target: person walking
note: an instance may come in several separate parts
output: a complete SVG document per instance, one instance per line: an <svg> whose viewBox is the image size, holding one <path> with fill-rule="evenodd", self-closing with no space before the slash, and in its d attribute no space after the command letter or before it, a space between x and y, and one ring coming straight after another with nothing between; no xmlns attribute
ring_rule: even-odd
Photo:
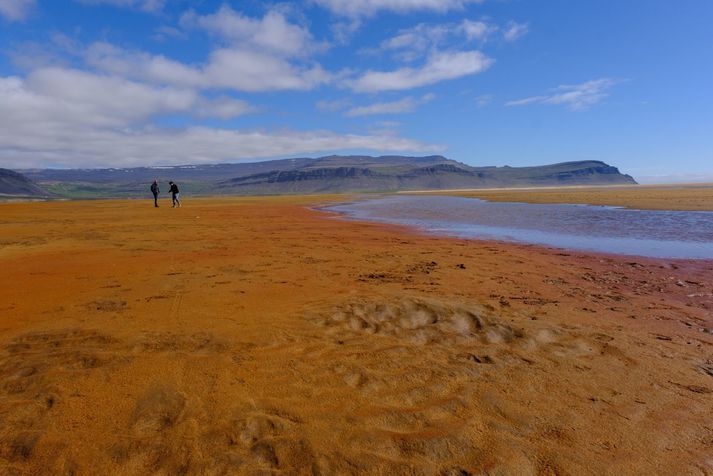
<svg viewBox="0 0 713 476"><path fill-rule="evenodd" d="M158 196L160 192L159 187L157 180L154 180L150 188L154 198L154 203L155 207L158 207Z"/></svg>
<svg viewBox="0 0 713 476"><path fill-rule="evenodd" d="M179 190L177 186L173 181L169 181L170 188L169 191L170 191L172 195L172 199L173 207L175 208L176 206L181 207Z"/></svg>

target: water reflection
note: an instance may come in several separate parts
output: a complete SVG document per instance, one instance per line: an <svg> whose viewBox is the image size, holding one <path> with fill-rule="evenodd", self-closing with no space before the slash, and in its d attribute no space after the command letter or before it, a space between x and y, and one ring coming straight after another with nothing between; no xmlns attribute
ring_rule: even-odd
<svg viewBox="0 0 713 476"><path fill-rule="evenodd" d="M332 206L327 208L355 219L414 226L430 232L466 238L491 239L530 243L563 248L655 257L713 259L713 212L688 211L650 211L586 205L502 203L459 197L403 195L374 199Z"/></svg>

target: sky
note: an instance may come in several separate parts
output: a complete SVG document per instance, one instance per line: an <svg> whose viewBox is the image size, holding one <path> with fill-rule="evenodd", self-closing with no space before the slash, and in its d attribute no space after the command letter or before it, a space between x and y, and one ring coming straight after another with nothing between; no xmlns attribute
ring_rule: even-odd
<svg viewBox="0 0 713 476"><path fill-rule="evenodd" d="M709 0L576 0L309 0L292 2L152 0L0 0L0 168L81 168L220 163L341 154L442 155L474 166L495 165L526 166L578 160L603 160L643 182L713 181L713 3Z"/></svg>

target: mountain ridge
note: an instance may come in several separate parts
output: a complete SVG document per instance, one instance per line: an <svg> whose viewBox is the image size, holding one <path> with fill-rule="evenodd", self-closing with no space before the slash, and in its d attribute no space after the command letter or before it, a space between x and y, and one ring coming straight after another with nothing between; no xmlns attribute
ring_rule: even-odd
<svg viewBox="0 0 713 476"><path fill-rule="evenodd" d="M390 192L404 190L570 185L636 184L634 179L602 161L575 161L539 166L520 167L472 166L438 155L418 157L390 155L376 157L355 155L349 156L332 155L316 158L296 158L252 163L94 169L28 169L21 172L58 195L79 197L104 196L145 196L149 184L155 177L161 182L173 180L179 183L182 191L197 195L251 195L304 193L355 192Z"/></svg>
<svg viewBox="0 0 713 476"><path fill-rule="evenodd" d="M48 196L48 193L23 174L9 169L0 168L0 196L12 196L29 197Z"/></svg>

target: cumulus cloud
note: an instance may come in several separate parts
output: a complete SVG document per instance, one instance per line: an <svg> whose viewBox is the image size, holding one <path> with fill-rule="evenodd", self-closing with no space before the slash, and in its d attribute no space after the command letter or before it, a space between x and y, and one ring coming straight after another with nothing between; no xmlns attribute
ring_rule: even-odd
<svg viewBox="0 0 713 476"><path fill-rule="evenodd" d="M226 4L214 13L206 15L200 15L193 11L186 12L180 19L180 24L185 28L195 28L204 30L233 44L240 44L242 48L252 48L289 56L304 56L325 48L325 44L316 42L308 29L296 24L289 22L282 11L274 9L269 11L261 18L253 18L239 13Z"/></svg>
<svg viewBox="0 0 713 476"><path fill-rule="evenodd" d="M189 110L195 103L198 97L192 90L167 87L153 87L115 77L97 75L77 70L58 68L46 68L35 71L24 81L16 77L6 78L3 83L1 107L4 111L4 116L17 119L22 118L40 124L44 122L62 121L79 126L93 124L103 126L117 127L156 115Z"/></svg>
<svg viewBox="0 0 713 476"><path fill-rule="evenodd" d="M416 52L423 52L431 48L440 44L443 40L455 31L447 24L437 25L431 25L422 23L410 28L400 30L398 34L381 42L379 49L383 51L393 51L406 50Z"/></svg>
<svg viewBox="0 0 713 476"><path fill-rule="evenodd" d="M498 30L498 28L483 21L475 21L464 19L457 29L458 30L463 32L469 41L476 40L485 41L490 34Z"/></svg>
<svg viewBox="0 0 713 476"><path fill-rule="evenodd" d="M391 134L338 134L328 131L269 131L256 130L248 131L200 127L191 127L183 129L165 129L148 127L124 130L91 129L80 134L74 129L50 135L36 129L23 129L19 131L15 128L0 130L0 165L12 168L26 168L43 167L49 163L67 167L105 167L108 163L115 167L212 163L327 153L343 150L360 150L399 153L435 153L443 151L443 147L395 136Z"/></svg>
<svg viewBox="0 0 713 476"><path fill-rule="evenodd" d="M459 51L455 52L435 52L430 54L425 64L418 68L410 67L401 68L391 71L368 71L354 79L346 80L345 85L357 92L373 92L410 89L483 72L493 64L494 60L488 57L479 51Z"/></svg>
<svg viewBox="0 0 713 476"><path fill-rule="evenodd" d="M465 43L475 41L483 43L494 33L498 31L498 27L483 21L476 21L465 19L458 23L427 24L422 23L410 28L402 29L396 35L382 41L377 49L365 50L366 53L383 53L388 52L392 53L396 59L409 62L421 58L435 50L450 46L456 46L462 48Z"/></svg>
<svg viewBox="0 0 713 476"><path fill-rule="evenodd" d="M354 107L346 112L345 116L353 117L371 115L398 114L408 113L415 111L417 107L433 100L435 96L432 94L427 94L419 98L407 97L397 101L376 103L365 106Z"/></svg>
<svg viewBox="0 0 713 476"><path fill-rule="evenodd" d="M469 4L479 3L483 0L312 0L317 4L329 10L333 13L337 15L349 17L362 17L374 15L380 11L390 11L400 13L404 13L416 11L429 11L441 13L445 13L452 10L460 10Z"/></svg>
<svg viewBox="0 0 713 476"><path fill-rule="evenodd" d="M225 119L249 112L252 108L243 101L226 97L207 99L191 89L170 87L160 87L143 84L112 76L99 75L77 70L61 68L44 68L33 72L24 80L18 77L0 77L0 122L5 127L10 127L14 124L33 124L38 128L50 130L93 127L121 128L145 121L153 117L169 114L198 114L202 117L216 117Z"/></svg>
<svg viewBox="0 0 713 476"><path fill-rule="evenodd" d="M334 76L309 57L326 47L324 43L318 43L307 28L288 21L283 10L273 8L262 17L250 17L234 10L226 4L213 13L201 15L193 11L186 12L181 18L180 23L183 28L203 30L220 39L219 45L209 53L208 57L203 63L189 64L161 55L155 55L140 51L130 51L105 42L96 42L88 48L85 56L88 64L103 71L136 79L169 85L207 89L230 89L238 91L255 92L285 90L308 90L332 80Z"/></svg>
<svg viewBox="0 0 713 476"><path fill-rule="evenodd" d="M0 15L9 21L17 21L25 19L35 5L35 0L0 0Z"/></svg>
<svg viewBox="0 0 713 476"><path fill-rule="evenodd" d="M215 50L211 55L208 63L203 70L204 81L207 87L222 87L245 91L290 90L304 90L311 89L330 80L332 76L318 64L307 67L297 66L281 58L263 55L257 52L236 48Z"/></svg>
<svg viewBox="0 0 713 476"><path fill-rule="evenodd" d="M529 28L528 24L519 23L513 22L509 22L507 26L503 31L503 37L507 42L512 42L523 36L529 32Z"/></svg>
<svg viewBox="0 0 713 476"><path fill-rule="evenodd" d="M464 19L460 23L454 24L449 23L439 24L430 24L422 23L410 28L403 29L395 36L383 41L379 47L384 50L413 49L420 49L424 50L428 48L438 46L447 40L453 37L461 37L469 41L477 40L484 41L492 32L497 31L497 27L482 21L475 21Z"/></svg>
<svg viewBox="0 0 713 476"><path fill-rule="evenodd" d="M256 112L255 108L245 101L236 99L226 96L220 96L212 99L204 98L200 98L196 103L191 112L198 117L203 118L216 118L226 120L249 113Z"/></svg>
<svg viewBox="0 0 713 476"><path fill-rule="evenodd" d="M285 58L239 47L220 48L213 51L204 65L190 65L159 55L152 55L142 52L128 51L106 43L96 43L89 48L87 54L87 62L92 66L111 73L164 84L186 86L200 88L223 88L251 92L282 90L307 90L330 81L333 76L318 64L303 66L294 64Z"/></svg>
<svg viewBox="0 0 713 476"><path fill-rule="evenodd" d="M552 94L534 96L507 102L505 106L523 106L535 104L539 104L562 105L573 111L585 110L601 101L608 96L608 89L620 82L609 78L602 78L575 85L561 85L554 89Z"/></svg>
<svg viewBox="0 0 713 476"><path fill-rule="evenodd" d="M359 29L362 25L361 19L357 18L351 18L344 20L336 21L331 24L330 28L335 41L340 45L344 45L348 43L352 37Z"/></svg>
<svg viewBox="0 0 713 476"><path fill-rule="evenodd" d="M449 36L453 34L453 30L447 25L439 25L419 24L410 28L400 30L396 35L386 39L381 42L378 48L374 50L367 50L366 52L382 53L387 52L392 54L394 58L401 61L410 62L415 61L425 56L429 51L434 49L443 43Z"/></svg>
<svg viewBox="0 0 713 476"><path fill-rule="evenodd" d="M250 107L241 101L222 97L208 99L189 89L151 86L111 76L98 75L70 69L49 68L33 72L27 79L16 77L0 77L0 166L15 168L55 166L79 167L147 165L186 163L209 163L346 150L369 150L399 152L432 152L443 148L387 134L370 134L366 135L338 134L328 131L250 131L194 126L178 129L162 128L151 124L151 118L162 115L193 114L201 116L226 117L245 112Z"/></svg>
<svg viewBox="0 0 713 476"><path fill-rule="evenodd" d="M88 65L103 71L117 75L152 81L160 83L168 83L182 85L197 85L203 81L202 74L197 68L166 57L162 55L153 55L138 51L131 51L123 49L108 43L99 42L90 45L85 54L85 59Z"/></svg>
<svg viewBox="0 0 713 476"><path fill-rule="evenodd" d="M130 8L151 13L157 13L163 10L165 4L165 0L76 0L81 3L93 5L109 5L124 8Z"/></svg>

